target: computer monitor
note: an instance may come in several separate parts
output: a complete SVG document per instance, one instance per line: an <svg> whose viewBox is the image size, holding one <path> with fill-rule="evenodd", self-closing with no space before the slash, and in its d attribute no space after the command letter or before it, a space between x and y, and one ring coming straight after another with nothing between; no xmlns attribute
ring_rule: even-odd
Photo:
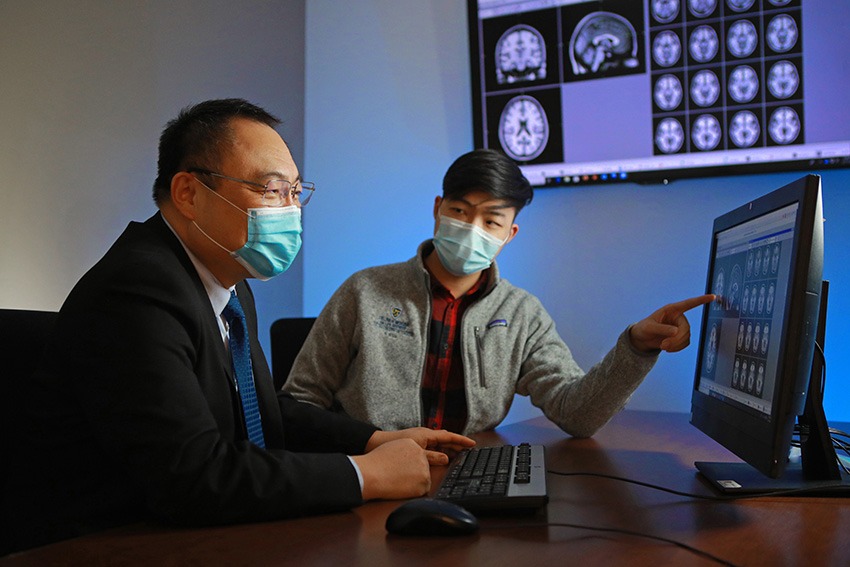
<svg viewBox="0 0 850 567"><path fill-rule="evenodd" d="M742 463L696 463L698 470L722 492L753 493L842 485L838 493L850 497L848 477L839 468L823 412L821 375L827 288L823 278L823 218L820 176L808 175L717 218L714 223L706 290L719 298L704 308L693 393L690 422L746 462ZM799 424L803 462L788 464L793 434Z"/></svg>
<svg viewBox="0 0 850 567"><path fill-rule="evenodd" d="M802 0L468 0L468 14L474 146L500 149L517 162L535 187L580 186L627 182L656 183L684 178L790 170L813 171L850 166L850 122L844 98L850 87L850 68L846 63L850 40L845 28L850 17L850 2Z"/></svg>

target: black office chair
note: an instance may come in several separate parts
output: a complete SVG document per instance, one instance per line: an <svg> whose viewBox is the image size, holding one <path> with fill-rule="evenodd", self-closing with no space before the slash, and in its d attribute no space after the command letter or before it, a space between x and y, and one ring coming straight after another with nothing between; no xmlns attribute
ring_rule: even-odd
<svg viewBox="0 0 850 567"><path fill-rule="evenodd" d="M280 389L286 381L295 359L308 335L316 318L284 318L276 321L271 325L270 333L272 370L274 382L276 389Z"/></svg>
<svg viewBox="0 0 850 567"><path fill-rule="evenodd" d="M9 466L15 458L14 451L15 441L20 438L21 423L24 418L24 409L26 401L21 394L21 386L31 378L49 336L55 324L58 313L53 312L5 309L0 309L0 354L3 366L0 401L0 463L0 507L8 491L15 487L7 487ZM0 533L0 557L11 550L10 545Z"/></svg>

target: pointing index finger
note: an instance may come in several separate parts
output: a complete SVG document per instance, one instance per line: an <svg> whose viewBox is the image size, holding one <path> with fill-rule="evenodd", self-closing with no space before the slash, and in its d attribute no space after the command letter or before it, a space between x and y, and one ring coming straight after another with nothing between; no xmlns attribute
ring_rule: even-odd
<svg viewBox="0 0 850 567"><path fill-rule="evenodd" d="M705 294L707 295L698 296L677 302L670 305L670 309L679 313L683 313L697 307L713 301L716 299L716 295L712 294Z"/></svg>

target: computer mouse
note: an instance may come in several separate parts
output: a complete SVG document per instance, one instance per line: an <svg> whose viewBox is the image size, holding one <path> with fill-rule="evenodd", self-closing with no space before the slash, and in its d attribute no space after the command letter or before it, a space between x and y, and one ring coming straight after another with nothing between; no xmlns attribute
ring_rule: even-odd
<svg viewBox="0 0 850 567"><path fill-rule="evenodd" d="M476 517L463 507L446 501L427 498L422 498L403 503L390 513L386 522L386 528L388 532L398 535L439 536L450 536L469 535L477 532L480 526Z"/></svg>

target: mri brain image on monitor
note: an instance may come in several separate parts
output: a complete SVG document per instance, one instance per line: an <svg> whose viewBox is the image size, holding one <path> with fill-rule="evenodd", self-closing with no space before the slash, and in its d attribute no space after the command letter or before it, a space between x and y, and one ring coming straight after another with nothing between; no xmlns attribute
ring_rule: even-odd
<svg viewBox="0 0 850 567"><path fill-rule="evenodd" d="M729 29L727 42L730 53L736 57L743 58L748 57L753 54L758 44L758 34L753 23L745 19L735 22Z"/></svg>
<svg viewBox="0 0 850 567"><path fill-rule="evenodd" d="M850 1L831 0L827 11L813 0L468 0L475 146L501 149L518 162L525 176L535 187L623 183L666 183L680 178L790 170L850 167L850 120L832 119L850 91L850 67L846 62L850 47L846 24L850 19ZM520 104L517 97L527 97L537 102Z"/></svg>
<svg viewBox="0 0 850 567"><path fill-rule="evenodd" d="M712 70L700 70L694 76L691 83L690 91L693 102L700 107L707 107L712 105L718 100L720 93L720 86L718 78Z"/></svg>
<svg viewBox="0 0 850 567"><path fill-rule="evenodd" d="M655 62L662 67L671 67L679 61L681 54L681 43L678 36L674 31L666 30L658 34L652 44L652 55Z"/></svg>
<svg viewBox="0 0 850 567"><path fill-rule="evenodd" d="M730 138L735 147L742 148L752 147L759 139L760 133L760 127L756 115L748 110L736 112L730 123L729 132Z"/></svg>
<svg viewBox="0 0 850 567"><path fill-rule="evenodd" d="M673 21L679 14L680 4L678 0L652 0L650 4L652 15L658 23L668 23Z"/></svg>
<svg viewBox="0 0 850 567"><path fill-rule="evenodd" d="M706 17L711 15L715 10L717 6L717 0L687 0L688 4L689 12L696 17Z"/></svg>
<svg viewBox="0 0 850 567"><path fill-rule="evenodd" d="M570 37L569 50L573 73L578 75L608 71L622 67L631 68L637 67L638 38L635 29L629 21L620 15L608 12L594 12L584 17L578 24Z"/></svg>
<svg viewBox="0 0 850 567"><path fill-rule="evenodd" d="M759 80L756 72L750 65L741 65L734 68L729 78L728 90L731 97L736 103L747 103L753 100L758 93L759 85Z"/></svg>
<svg viewBox="0 0 850 567"><path fill-rule="evenodd" d="M495 58L497 62L496 75L498 84L503 84L542 79L546 78L546 46L542 35L533 27L526 25L517 25L507 29L497 42L495 52Z"/></svg>
<svg viewBox="0 0 850 567"><path fill-rule="evenodd" d="M801 125L797 114L794 109L787 107L781 107L773 111L769 119L768 126L768 131L772 140L778 144L788 144L794 142L797 138L801 129Z"/></svg>
<svg viewBox="0 0 850 567"><path fill-rule="evenodd" d="M720 124L716 117L710 114L705 114L697 117L694 123L692 133L692 139L697 149L706 151L714 149L719 143L722 135Z"/></svg>
<svg viewBox="0 0 850 567"><path fill-rule="evenodd" d="M675 75L669 74L665 74L658 79L655 85L653 97L656 104L660 109L668 111L678 108L682 101L683 97L683 91L681 83Z"/></svg>
<svg viewBox="0 0 850 567"><path fill-rule="evenodd" d="M682 148L685 140L685 136L684 131L680 122L674 118L665 118L658 123L655 135L655 143L658 149L664 153L676 153Z"/></svg>
<svg viewBox="0 0 850 567"><path fill-rule="evenodd" d="M791 50L796 44L798 33L796 23L790 16L782 14L774 17L770 21L767 28L766 38L769 45L774 51L781 53Z"/></svg>
<svg viewBox="0 0 850 567"><path fill-rule="evenodd" d="M508 155L517 160L528 160L536 157L544 150L549 134L549 126L545 111L540 103L531 96L518 96L510 101L504 108L499 125L499 136L503 149Z"/></svg>
<svg viewBox="0 0 850 567"><path fill-rule="evenodd" d="M788 98L795 94L799 85L800 79L797 69L790 61L779 61L772 65L768 74L767 84L771 94L778 99L783 99Z"/></svg>
<svg viewBox="0 0 850 567"><path fill-rule="evenodd" d="M696 28L690 36L689 45L690 54L696 62L704 63L710 61L715 58L718 53L719 47L719 43L716 32L711 26L705 25L701 25Z"/></svg>

